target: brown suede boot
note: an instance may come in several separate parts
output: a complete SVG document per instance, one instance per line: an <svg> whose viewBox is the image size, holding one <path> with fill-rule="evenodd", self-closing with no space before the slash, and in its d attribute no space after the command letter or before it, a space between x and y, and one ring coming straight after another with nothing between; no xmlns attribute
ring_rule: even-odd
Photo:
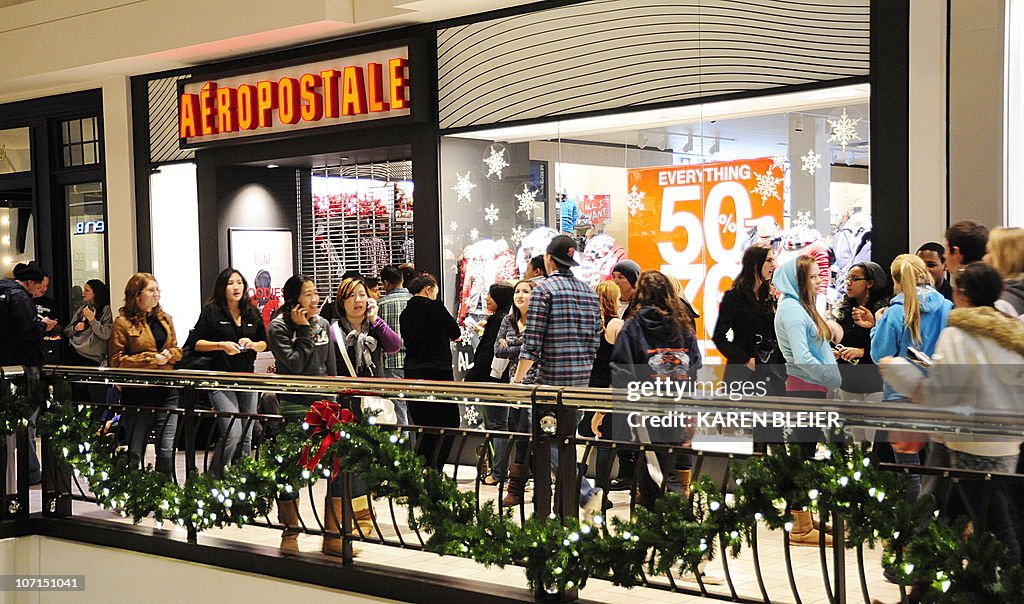
<svg viewBox="0 0 1024 604"><path fill-rule="evenodd" d="M338 536L329 535L328 532L340 535L341 531L342 506L343 498L339 497L332 497L328 496L325 500L324 525L325 534L323 535L322 552L327 555L341 557L342 555L342 539Z"/></svg>
<svg viewBox="0 0 1024 604"><path fill-rule="evenodd" d="M809 546L816 547L819 545L820 537L819 531L813 527L811 512L804 510L795 510L791 512L793 519L793 526L790 532L790 544L797 546ZM832 546L832 536L826 533L825 536L825 543L826 547Z"/></svg>
<svg viewBox="0 0 1024 604"><path fill-rule="evenodd" d="M683 496L689 499L691 491L690 490L691 486L692 470L687 469L675 471L683 489Z"/></svg>
<svg viewBox="0 0 1024 604"><path fill-rule="evenodd" d="M286 553L298 553L299 549L297 543L297 538L301 528L298 512L298 500L285 500L277 499L278 513L278 521L282 523L285 527L281 537L280 549Z"/></svg>
<svg viewBox="0 0 1024 604"><path fill-rule="evenodd" d="M355 525L350 534L354 536L359 536L361 531L363 537L367 538L371 538L376 535L372 513L370 509L368 496L362 496L352 500L352 504L354 524L358 526L358 531Z"/></svg>
<svg viewBox="0 0 1024 604"><path fill-rule="evenodd" d="M529 478L529 468L524 464L520 464L512 463L509 468L509 477L504 497L501 504L506 507L519 506L523 501L526 480Z"/></svg>

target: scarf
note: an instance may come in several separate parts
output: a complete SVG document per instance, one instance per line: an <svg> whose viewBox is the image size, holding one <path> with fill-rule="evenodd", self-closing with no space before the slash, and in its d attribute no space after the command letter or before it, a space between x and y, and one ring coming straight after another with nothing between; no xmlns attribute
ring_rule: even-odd
<svg viewBox="0 0 1024 604"><path fill-rule="evenodd" d="M372 356L378 345L377 339L370 334L369 325L365 322L357 329L351 328L344 319L340 319L339 324L346 332L343 343L346 349L354 351L352 360L355 365L356 374L360 374L365 367L371 376L375 374L376 368Z"/></svg>

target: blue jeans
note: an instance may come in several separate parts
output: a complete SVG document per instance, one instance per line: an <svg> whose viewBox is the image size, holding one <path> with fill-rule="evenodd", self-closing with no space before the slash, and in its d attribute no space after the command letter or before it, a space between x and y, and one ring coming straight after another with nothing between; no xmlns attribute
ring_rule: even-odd
<svg viewBox="0 0 1024 604"><path fill-rule="evenodd" d="M224 467L234 459L236 453L241 445L240 455L245 458L251 454L252 428L252 420L233 417L217 417L217 424L220 436L211 461L209 471L217 476L222 476ZM257 393L252 391L211 391L209 395L214 408L217 412L254 414L257 410Z"/></svg>
<svg viewBox="0 0 1024 604"><path fill-rule="evenodd" d="M392 399L397 423L401 425L410 425L407 401L403 398ZM401 368L383 369L383 377L391 379L404 379L404 369ZM410 446L415 449L415 434L407 429L403 434Z"/></svg>
<svg viewBox="0 0 1024 604"><path fill-rule="evenodd" d="M506 435L495 435L491 442L493 450L491 463L492 475L496 480L503 480L507 477L510 443ZM509 420L510 408L504 406L484 405L484 424L487 430L506 432L512 431Z"/></svg>
<svg viewBox="0 0 1024 604"><path fill-rule="evenodd" d="M580 484L580 506L585 505L592 496L601 491L582 473ZM532 433L532 410L527 408L520 408L519 427L518 431L528 433ZM550 472L552 482L557 480L559 460L559 454L558 445L552 444L550 448L551 453ZM578 424L582 416L582 412L577 412L575 421Z"/></svg>
<svg viewBox="0 0 1024 604"><path fill-rule="evenodd" d="M174 465L174 446L178 421L178 415L172 413L153 411L157 409L176 409L179 401L178 391L170 388L154 387L124 388L122 392L122 404L131 406L150 407L154 409L124 410L121 419L128 443L129 454L134 455L144 462L145 449L152 424L156 434L156 467L157 471L172 472Z"/></svg>
<svg viewBox="0 0 1024 604"><path fill-rule="evenodd" d="M920 474L910 474L907 495L908 501L912 503L917 500L920 496L922 488L922 479ZM894 451L895 463L899 464L919 466L921 465L919 453L900 453Z"/></svg>

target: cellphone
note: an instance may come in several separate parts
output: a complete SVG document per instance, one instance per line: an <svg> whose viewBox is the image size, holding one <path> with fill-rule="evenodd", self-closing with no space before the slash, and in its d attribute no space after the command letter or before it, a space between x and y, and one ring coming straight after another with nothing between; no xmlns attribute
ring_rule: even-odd
<svg viewBox="0 0 1024 604"><path fill-rule="evenodd" d="M929 367L933 364L932 360L928 355L913 347L907 346L907 352L908 358L913 362L923 367Z"/></svg>

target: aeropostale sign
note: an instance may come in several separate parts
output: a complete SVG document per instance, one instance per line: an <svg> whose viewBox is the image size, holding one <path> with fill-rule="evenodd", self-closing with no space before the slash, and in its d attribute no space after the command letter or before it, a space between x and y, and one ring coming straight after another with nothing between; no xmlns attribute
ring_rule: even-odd
<svg viewBox="0 0 1024 604"><path fill-rule="evenodd" d="M401 47L290 67L214 79L189 79L179 88L178 105L179 137L183 145L408 115L410 110L408 47Z"/></svg>

